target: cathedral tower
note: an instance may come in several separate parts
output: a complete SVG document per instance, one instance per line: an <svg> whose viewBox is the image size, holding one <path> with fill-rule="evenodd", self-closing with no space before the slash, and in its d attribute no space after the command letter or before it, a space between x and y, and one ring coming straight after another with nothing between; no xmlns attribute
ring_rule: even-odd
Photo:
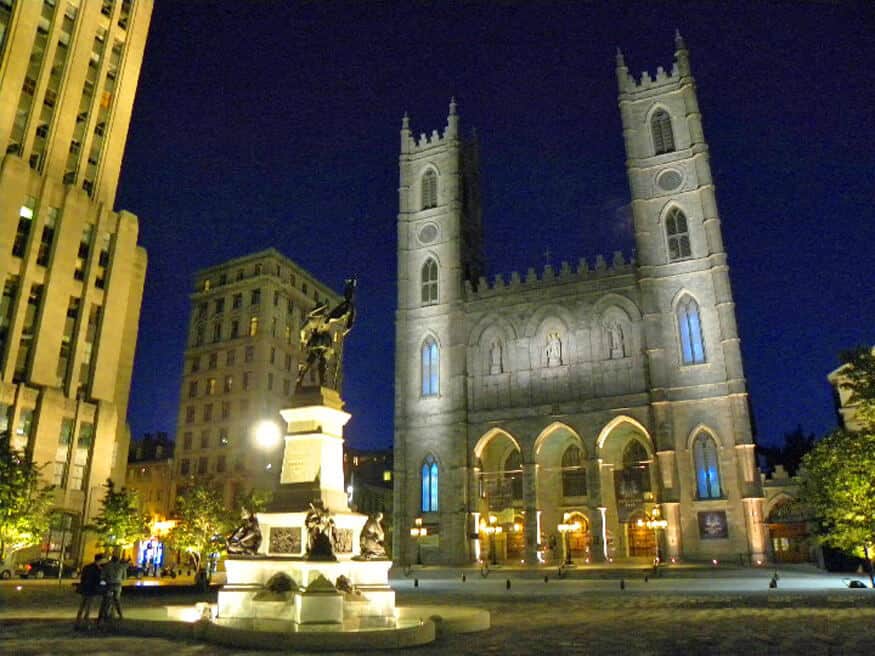
<svg viewBox="0 0 875 656"><path fill-rule="evenodd" d="M617 54L616 69L632 205L644 326L644 343L649 366L652 424L655 429L665 511L671 524L684 534L673 536L685 543L697 543L701 536L695 527L698 513L725 512L734 547L761 558L765 549L761 525L762 504L733 299L709 159L688 51L680 34L676 34L674 67L668 73L660 66L653 77L645 71L638 82L630 76L622 52ZM703 495L703 482L682 480L693 470L685 462L702 432L690 434L686 429L691 421L715 432L700 439L714 440L722 478L722 490ZM678 516L683 506L685 518Z"/></svg>
<svg viewBox="0 0 875 656"><path fill-rule="evenodd" d="M430 535L441 534L454 543L453 552L464 550L465 518L463 506L449 507L447 489L464 490L467 478L465 409L466 391L466 342L463 302L465 283L478 280L482 260L478 154L476 140L462 140L455 101L451 101L445 129L413 138L407 116L402 121L401 138L398 234L398 309L396 317L395 497L394 552L399 561L413 557L409 529L420 516Z"/></svg>

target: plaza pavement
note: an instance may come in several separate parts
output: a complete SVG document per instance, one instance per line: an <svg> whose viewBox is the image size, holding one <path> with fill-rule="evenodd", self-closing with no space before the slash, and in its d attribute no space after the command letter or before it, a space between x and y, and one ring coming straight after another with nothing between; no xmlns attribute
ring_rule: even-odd
<svg viewBox="0 0 875 656"><path fill-rule="evenodd" d="M809 569L782 569L777 590L767 589L773 569L678 568L645 582L642 571L622 570L624 585L601 570L579 571L560 581L553 570L540 571L504 569L494 570L484 579L477 570L422 568L393 580L399 605L449 604L485 608L492 613L492 628L482 633L444 636L434 643L408 652L419 655L446 654L739 654L746 656L761 654L875 654L875 589L848 590L845 580L861 576L821 574ZM104 654L245 655L258 653L189 642L124 637L74 632L71 625L79 599L67 583L9 581L0 583L0 653L13 655L58 654ZM123 602L129 616L157 610L164 605L207 600L216 593L197 594L180 585L126 590Z"/></svg>

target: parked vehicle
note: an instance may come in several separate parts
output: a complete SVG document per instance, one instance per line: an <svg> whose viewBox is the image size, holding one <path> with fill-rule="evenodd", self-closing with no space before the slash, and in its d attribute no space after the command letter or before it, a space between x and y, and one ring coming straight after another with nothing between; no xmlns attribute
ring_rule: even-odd
<svg viewBox="0 0 875 656"><path fill-rule="evenodd" d="M23 578L33 578L37 579L48 578L57 578L62 564L56 559L52 558L44 558L31 561L22 566L20 576ZM64 564L63 569L62 577L70 577L74 576L75 571L73 567Z"/></svg>
<svg viewBox="0 0 875 656"><path fill-rule="evenodd" d="M0 579L6 580L11 578L16 570L16 568L12 558L8 558L5 560L0 561Z"/></svg>

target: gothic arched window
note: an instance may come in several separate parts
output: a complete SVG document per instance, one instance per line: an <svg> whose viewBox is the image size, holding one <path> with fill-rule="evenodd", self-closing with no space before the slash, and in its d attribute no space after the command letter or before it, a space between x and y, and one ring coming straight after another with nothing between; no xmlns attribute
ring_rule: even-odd
<svg viewBox="0 0 875 656"><path fill-rule="evenodd" d="M637 493L649 492L651 488L649 469L649 458L646 450L638 440L632 439L624 450L623 459L623 480L631 485L629 489L635 489Z"/></svg>
<svg viewBox="0 0 875 656"><path fill-rule="evenodd" d="M702 499L717 498L721 497L721 491L717 447L712 437L706 433L702 432L695 439L693 445L694 464L695 464L698 498Z"/></svg>
<svg viewBox="0 0 875 656"><path fill-rule="evenodd" d="M423 397L437 396L439 392L439 348L435 340L431 337L426 339L421 348L421 389Z"/></svg>
<svg viewBox="0 0 875 656"><path fill-rule="evenodd" d="M672 261L690 257L691 251L687 219L681 210L675 207L670 210L666 216L665 224L668 243L669 260Z"/></svg>
<svg viewBox="0 0 875 656"><path fill-rule="evenodd" d="M511 500L516 501L522 500L523 494L522 465L521 455L519 450L514 449L507 457L504 464L504 476L510 489L511 496Z"/></svg>
<svg viewBox="0 0 875 656"><path fill-rule="evenodd" d="M433 455L429 454L423 462L421 469L421 506L422 512L435 512L439 510L438 494L439 490L438 485L439 475L437 462Z"/></svg>
<svg viewBox="0 0 875 656"><path fill-rule="evenodd" d="M421 271L421 300L423 305L435 303L438 301L438 266L436 262L433 258L428 258L423 265Z"/></svg>
<svg viewBox="0 0 875 656"><path fill-rule="evenodd" d="M437 206L437 188L438 184L436 172L432 169L428 169L422 176L421 181L421 205L423 210L433 208Z"/></svg>
<svg viewBox="0 0 875 656"><path fill-rule="evenodd" d="M562 457L561 463L562 473L562 493L564 497L578 497L587 495L587 479L585 466L581 449L576 445L570 445L565 451Z"/></svg>
<svg viewBox="0 0 875 656"><path fill-rule="evenodd" d="M686 296L678 305L676 311L681 349L681 360L684 365L700 364L705 362L704 343L699 310L699 306L693 298Z"/></svg>
<svg viewBox="0 0 875 656"><path fill-rule="evenodd" d="M651 119L651 129L654 147L654 154L658 155L675 151L674 140L670 115L664 110L660 109L655 112Z"/></svg>

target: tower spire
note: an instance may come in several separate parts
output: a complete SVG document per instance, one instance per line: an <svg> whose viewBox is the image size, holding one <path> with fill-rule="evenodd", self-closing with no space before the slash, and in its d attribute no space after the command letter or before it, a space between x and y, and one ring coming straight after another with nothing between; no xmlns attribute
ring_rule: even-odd
<svg viewBox="0 0 875 656"><path fill-rule="evenodd" d="M691 74L691 69L688 51L684 40L680 33L679 29L676 29L674 38L675 46L675 63L677 70L681 77L689 77Z"/></svg>
<svg viewBox="0 0 875 656"><path fill-rule="evenodd" d="M458 135L459 118L457 114L457 104L454 96L452 96L449 105L449 110L445 135L452 137L457 137Z"/></svg>
<svg viewBox="0 0 875 656"><path fill-rule="evenodd" d="M616 62L616 74L618 86L621 93L626 89L629 82L629 77L628 68L625 62L624 56L618 45L616 52L615 60Z"/></svg>
<svg viewBox="0 0 875 656"><path fill-rule="evenodd" d="M685 42L678 28L676 28L674 37L675 47L676 51L686 50Z"/></svg>

